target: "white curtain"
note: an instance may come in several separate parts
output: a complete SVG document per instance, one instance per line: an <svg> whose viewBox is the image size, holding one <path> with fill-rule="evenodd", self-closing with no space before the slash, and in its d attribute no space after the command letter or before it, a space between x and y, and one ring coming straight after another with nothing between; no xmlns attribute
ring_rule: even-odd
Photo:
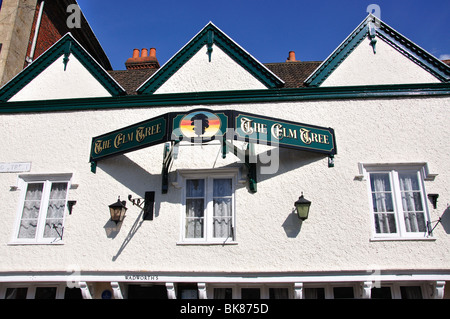
<svg viewBox="0 0 450 319"><path fill-rule="evenodd" d="M187 199L186 202L186 235L185 233L186 238L203 238L204 203L204 199Z"/></svg>
<svg viewBox="0 0 450 319"><path fill-rule="evenodd" d="M232 237L232 186L231 179L215 179L213 187L213 203L214 207L213 226L213 236L216 238L227 238Z"/></svg>
<svg viewBox="0 0 450 319"><path fill-rule="evenodd" d="M18 238L35 238L36 234L37 227L42 196L44 183L30 183L28 185L23 208L20 227L19 229Z"/></svg>
<svg viewBox="0 0 450 319"><path fill-rule="evenodd" d="M66 203L67 183L53 183L51 189L47 213L45 226L44 233L44 238L55 238L59 237L62 233L63 222L64 218L64 214Z"/></svg>
<svg viewBox="0 0 450 319"><path fill-rule="evenodd" d="M389 174L385 173L372 173L371 176L371 183L372 191L373 207L375 214L375 225L377 233L396 233L396 229L395 216L393 206L392 193L391 189L390 184Z"/></svg>
<svg viewBox="0 0 450 319"><path fill-rule="evenodd" d="M186 211L185 238L205 238L205 229L212 227L212 236L215 238L228 238L232 236L232 179L214 179L212 186L212 199L210 191L206 193L206 181L203 179L191 179L186 181ZM212 202L213 212L207 211L212 215L205 216L206 206ZM212 225L205 225L205 221L212 222Z"/></svg>
<svg viewBox="0 0 450 319"><path fill-rule="evenodd" d="M425 217L422 204L420 188L418 182L417 174L399 174L400 186L402 198L402 204L404 213L405 225L407 232L425 232L426 228Z"/></svg>
<svg viewBox="0 0 450 319"><path fill-rule="evenodd" d="M205 193L205 180L201 179L186 180L186 212L185 235L186 238L204 238L204 229L203 225L204 219L204 205L205 201L204 197Z"/></svg>

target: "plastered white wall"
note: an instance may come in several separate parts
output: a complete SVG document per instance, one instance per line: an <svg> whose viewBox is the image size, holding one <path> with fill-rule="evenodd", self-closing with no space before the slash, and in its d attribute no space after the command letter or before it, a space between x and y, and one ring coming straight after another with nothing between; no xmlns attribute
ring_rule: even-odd
<svg viewBox="0 0 450 319"><path fill-rule="evenodd" d="M233 60L217 46L213 45L213 49L210 62L207 52L207 46L205 45L187 62L159 88L155 92L156 94L163 93L173 93L190 92L213 91L241 90L252 89L267 89L262 83L255 78L246 70Z"/></svg>
<svg viewBox="0 0 450 319"><path fill-rule="evenodd" d="M110 97L111 95L85 68L72 53L69 57L69 61L65 71L63 62L64 56L62 56L50 65L10 99L9 102L21 101L44 100L76 98L101 97Z"/></svg>
<svg viewBox="0 0 450 319"><path fill-rule="evenodd" d="M381 38L377 37L376 48L376 53L375 55L369 39L363 40L354 50L331 74L322 84L321 86L369 85L388 84L436 83L441 82L435 77L385 42Z"/></svg>
<svg viewBox="0 0 450 319"><path fill-rule="evenodd" d="M18 212L20 190L10 190L10 185L16 185L19 173L0 174L0 200L3 204L0 237L0 272L64 271L76 264L83 273L89 271L103 273L110 271L127 273L131 271L168 272L215 272L226 274L237 272L294 272L368 270L376 265L385 270L448 270L450 263L450 237L441 225L435 228L433 241L371 241L370 204L366 181L355 180L359 162L374 163L427 162L432 173L439 174L435 181L425 181L426 192L440 194L436 211L430 207L431 220L436 222L450 200L450 175L448 161L450 134L448 124L450 99L446 97L412 98L310 101L257 104L204 106L213 109L234 109L270 116L276 113L278 118L335 128L338 151L334 168L328 168L326 157L317 154L283 149L279 153L279 169L275 175L258 175L258 193L250 194L245 185L236 185L236 245L188 246L178 245L180 237L182 189L170 186L168 194L161 194L161 175L163 144L100 161L95 175L91 173L88 161L92 137L168 112L168 108L150 108L52 113L1 115L2 162L32 162L31 174L72 173L78 188L70 190L69 199L76 200L72 215L66 215L63 246L9 246ZM170 174L170 181L176 180L176 169L202 168L207 169L237 165L232 153L223 161L216 146L196 147L196 153L184 148ZM143 198L145 191L156 191L156 215L154 221L142 221L140 209L127 201L127 215L119 231L111 233L114 223L110 221L108 206L120 197L125 200L129 194ZM310 218L302 224L292 213L293 205L302 192L312 202ZM188 111L197 107L170 107L170 111Z"/></svg>

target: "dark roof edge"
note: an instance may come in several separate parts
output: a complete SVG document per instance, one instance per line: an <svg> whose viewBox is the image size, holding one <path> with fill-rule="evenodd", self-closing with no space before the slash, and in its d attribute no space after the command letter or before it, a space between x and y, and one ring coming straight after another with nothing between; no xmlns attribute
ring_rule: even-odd
<svg viewBox="0 0 450 319"><path fill-rule="evenodd" d="M42 54L26 68L24 69L2 87L0 89L0 101L7 101L10 99L48 67L48 66L56 61L59 57L64 56L65 60L65 64L70 63L70 55L74 54L80 62L90 73L112 96L125 95L125 89L101 66L79 42L75 39L71 33L67 33Z"/></svg>
<svg viewBox="0 0 450 319"><path fill-rule="evenodd" d="M62 34L70 32L75 39L83 46L85 50L89 52L92 57L106 70L112 70L112 66L109 59L95 34L92 29L83 12L80 6L81 18L81 28L71 28L67 27L63 30ZM61 19L64 19L63 24L65 21L70 15L70 11L67 13L67 7L72 4L75 4L79 6L78 2L75 0L60 0L56 1L52 1L47 5L55 5L58 11L62 13L61 15Z"/></svg>

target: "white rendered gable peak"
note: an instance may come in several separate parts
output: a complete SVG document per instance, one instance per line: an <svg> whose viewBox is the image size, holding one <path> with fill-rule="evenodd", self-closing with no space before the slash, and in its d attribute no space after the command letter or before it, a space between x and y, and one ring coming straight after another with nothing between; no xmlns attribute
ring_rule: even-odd
<svg viewBox="0 0 450 319"><path fill-rule="evenodd" d="M197 92L202 91L218 91L274 88L282 86L284 82L241 47L210 21L203 29L199 32L168 61L144 83L136 90L140 94Z"/></svg>

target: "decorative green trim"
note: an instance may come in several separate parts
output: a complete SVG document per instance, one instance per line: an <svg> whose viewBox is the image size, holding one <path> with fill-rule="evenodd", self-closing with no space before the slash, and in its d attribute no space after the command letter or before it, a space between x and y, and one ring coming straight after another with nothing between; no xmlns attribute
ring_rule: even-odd
<svg viewBox="0 0 450 319"><path fill-rule="evenodd" d="M163 158L162 171L161 173L162 177L162 194L167 194L169 187L169 172L171 164L174 158L173 156L174 148L174 143L172 142L167 142L169 143L165 143L164 148Z"/></svg>
<svg viewBox="0 0 450 319"><path fill-rule="evenodd" d="M200 50L206 45L209 58L210 62L212 58L213 43L219 47L236 62L244 68L268 88L274 88L281 87L284 83L269 70L241 48L232 40L212 23L210 22L188 43L172 58L160 69L142 85L137 90L138 94L152 94L160 87Z"/></svg>
<svg viewBox="0 0 450 319"><path fill-rule="evenodd" d="M212 52L213 52L214 36L214 32L213 30L209 30L208 33L207 50L209 58L209 62L211 62Z"/></svg>
<svg viewBox="0 0 450 319"><path fill-rule="evenodd" d="M114 109L160 107L207 105L218 105L240 103L271 103L287 101L330 100L347 99L427 97L450 95L450 83L430 83L428 84L412 84L390 85L332 87L314 87L310 88L247 90L167 94L145 95L129 95L116 97L71 99L38 101L8 102L0 102L0 113L6 114L40 112L81 111L86 111L108 109Z"/></svg>
<svg viewBox="0 0 450 319"><path fill-rule="evenodd" d="M71 51L71 41L67 42L65 51L64 52L63 65L64 63L64 71L66 71L68 62L69 62L69 58Z"/></svg>
<svg viewBox="0 0 450 319"><path fill-rule="evenodd" d="M96 161L92 161L90 162L91 166L91 172L95 174L96 172L97 167L97 163Z"/></svg>
<svg viewBox="0 0 450 319"><path fill-rule="evenodd" d="M124 95L126 92L89 54L72 36L69 32L57 42L37 59L0 89L0 101L7 101L16 94L49 66L62 56L64 56L63 63L64 71L70 61L69 57L72 53L91 74L96 80L100 82L107 91L113 96Z"/></svg>
<svg viewBox="0 0 450 319"><path fill-rule="evenodd" d="M329 168L333 168L334 166L334 156L335 158L334 154L330 154L328 158L328 166Z"/></svg>
<svg viewBox="0 0 450 319"><path fill-rule="evenodd" d="M442 82L450 82L450 67L399 33L388 25L382 22L380 28L377 33L379 37L388 43L398 51L430 73Z"/></svg>
<svg viewBox="0 0 450 319"><path fill-rule="evenodd" d="M311 87L319 87L331 74L350 54L365 38L369 37L375 54L376 52L375 47L376 41L375 36L377 36L385 41L398 51L430 73L442 82L450 82L450 67L409 40L392 28L374 16L370 14L363 21L346 39L319 67L315 72L306 79L305 84ZM372 29L371 24L376 23L381 27Z"/></svg>
<svg viewBox="0 0 450 319"><path fill-rule="evenodd" d="M331 74L354 50L363 40L367 36L368 32L368 25L364 23L365 21L360 24L334 52L325 60L313 74L309 76L307 80L305 81L305 85L313 87L317 87L321 85Z"/></svg>
<svg viewBox="0 0 450 319"><path fill-rule="evenodd" d="M370 43L373 49L373 53L376 54L376 45L377 41L376 36L376 30L375 23L373 22L369 22L368 28L369 36L371 40L371 43Z"/></svg>

